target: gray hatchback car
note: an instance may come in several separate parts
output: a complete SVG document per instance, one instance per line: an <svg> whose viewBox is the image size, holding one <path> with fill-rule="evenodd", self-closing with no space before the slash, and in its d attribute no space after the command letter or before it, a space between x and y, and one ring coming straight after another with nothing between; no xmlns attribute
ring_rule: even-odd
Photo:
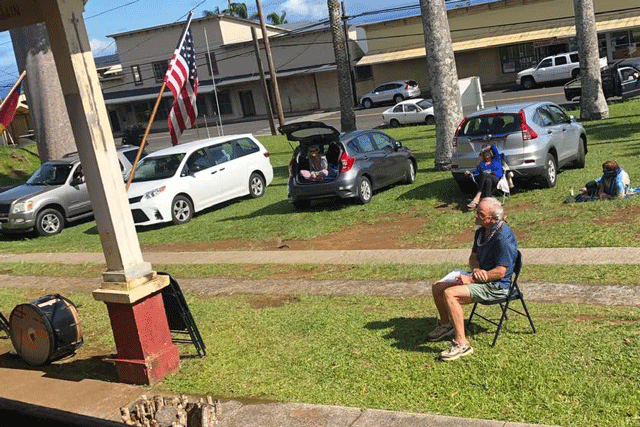
<svg viewBox="0 0 640 427"><path fill-rule="evenodd" d="M27 232L34 229L39 236L50 236L60 233L67 222L90 217L93 213L89 195L84 179L79 158L77 154L72 153L59 160L50 161L42 164L24 184L12 188L0 193L0 233ZM126 159L137 154L138 147L130 146L120 146L116 151L119 158L120 165L123 170L131 167Z"/></svg>
<svg viewBox="0 0 640 427"><path fill-rule="evenodd" d="M310 121L285 125L278 130L289 139L300 144L295 148L289 167L288 199L297 208L307 208L312 200L330 198L355 198L362 204L369 203L375 190L400 182L413 183L416 175L417 163L413 153L399 142L382 132L375 130L363 130L341 133L334 128L321 122ZM329 175L318 181L307 180L300 174L300 170L309 169L308 151L310 146L319 146L320 151L327 159Z"/></svg>
<svg viewBox="0 0 640 427"><path fill-rule="evenodd" d="M568 115L560 106L550 102L537 102L501 106L476 112L463 119L456 131L453 144L452 169L453 176L463 190L469 189L469 180L464 177L465 171L473 171L480 160L480 152L485 145L495 144L515 178L535 178L548 188L556 186L558 169L571 164L583 169L587 150L587 138L585 130L573 117Z"/></svg>

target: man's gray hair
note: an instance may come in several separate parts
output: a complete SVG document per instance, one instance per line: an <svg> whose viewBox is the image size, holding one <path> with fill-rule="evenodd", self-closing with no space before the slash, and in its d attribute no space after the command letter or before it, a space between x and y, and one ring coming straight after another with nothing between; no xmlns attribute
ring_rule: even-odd
<svg viewBox="0 0 640 427"><path fill-rule="evenodd" d="M485 203L489 205L491 216L496 220L500 220L504 219L504 209L502 203L497 199L493 197L486 197L481 200L480 203Z"/></svg>

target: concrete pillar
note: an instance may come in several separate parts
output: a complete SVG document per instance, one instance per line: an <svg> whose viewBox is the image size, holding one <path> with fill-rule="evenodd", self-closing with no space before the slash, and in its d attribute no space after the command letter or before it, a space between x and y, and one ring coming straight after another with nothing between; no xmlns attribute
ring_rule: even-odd
<svg viewBox="0 0 640 427"><path fill-rule="evenodd" d="M179 354L171 339L160 290L169 284L169 276L158 276L143 259L117 159L113 137L82 15L84 8L84 0L38 0L41 16L45 19L68 113L84 171L107 267L101 288L93 292L95 298L107 304L117 349L116 367L121 381L139 384L150 384L179 369Z"/></svg>

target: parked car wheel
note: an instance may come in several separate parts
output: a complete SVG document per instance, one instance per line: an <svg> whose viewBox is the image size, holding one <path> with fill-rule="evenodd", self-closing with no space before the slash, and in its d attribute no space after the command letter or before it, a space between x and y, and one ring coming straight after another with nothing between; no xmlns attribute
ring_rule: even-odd
<svg viewBox="0 0 640 427"><path fill-rule="evenodd" d="M390 122L390 127L395 128L396 128L400 127L400 123L399 121L395 119L391 119Z"/></svg>
<svg viewBox="0 0 640 427"><path fill-rule="evenodd" d="M371 108L373 106L373 102L369 99L367 98L362 101L362 103L363 107L369 109L367 108Z"/></svg>
<svg viewBox="0 0 640 427"><path fill-rule="evenodd" d="M404 183L407 184L411 184L415 182L416 173L415 171L415 167L413 161L409 160L407 160L407 168Z"/></svg>
<svg viewBox="0 0 640 427"><path fill-rule="evenodd" d="M535 84L535 83L534 79L530 77L525 77L527 78L523 78L521 84L524 89L530 89L534 88Z"/></svg>
<svg viewBox="0 0 640 427"><path fill-rule="evenodd" d="M557 162L555 158L552 153L547 153L545 161L545 172L543 178L544 183L547 188L551 188L555 186L557 181Z"/></svg>
<svg viewBox="0 0 640 427"><path fill-rule="evenodd" d="M36 218L36 232L41 236L51 236L60 233L64 227L64 219L62 214L57 210L50 207L39 212Z"/></svg>
<svg viewBox="0 0 640 427"><path fill-rule="evenodd" d="M434 116L426 116L425 119L425 123L428 125L433 125L435 124L435 120Z"/></svg>
<svg viewBox="0 0 640 427"><path fill-rule="evenodd" d="M190 199L182 195L177 195L173 200L171 206L172 222L177 225L186 223L190 221L193 215L193 205Z"/></svg>
<svg viewBox="0 0 640 427"><path fill-rule="evenodd" d="M249 181L249 188L250 194L252 198L258 198L264 195L266 186L265 187L265 182L263 177L258 173L255 172L251 174Z"/></svg>
<svg viewBox="0 0 640 427"><path fill-rule="evenodd" d="M394 104L395 103L396 104L404 100L404 96L399 94L398 94L393 97Z"/></svg>
<svg viewBox="0 0 640 427"><path fill-rule="evenodd" d="M579 142L578 153L578 157L576 161L576 167L579 168L584 168L586 164L586 150L585 146L586 142L584 138L585 137L581 137Z"/></svg>
<svg viewBox="0 0 640 427"><path fill-rule="evenodd" d="M358 199L361 204L366 204L370 202L372 198L373 192L372 188L371 183L368 178L364 177L360 177L358 181Z"/></svg>

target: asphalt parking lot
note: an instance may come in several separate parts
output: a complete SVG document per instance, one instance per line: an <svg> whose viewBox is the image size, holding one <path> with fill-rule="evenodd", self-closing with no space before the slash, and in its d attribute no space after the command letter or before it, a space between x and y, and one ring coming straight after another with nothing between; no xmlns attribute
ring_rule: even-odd
<svg viewBox="0 0 640 427"><path fill-rule="evenodd" d="M210 119L207 128L190 129L185 131L180 139L181 143L222 135L228 135L250 133L256 136L270 135L271 131L268 120L264 117L256 117L228 123L217 124ZM564 95L562 85L549 87L537 88L529 90L507 89L485 92L483 95L485 108L511 103L521 102L529 100L536 101L544 99L563 105L567 104ZM324 122L340 130L340 110L320 111L303 114L285 114L286 123L311 120ZM383 126L381 113L392 105L379 105L369 109L364 109L360 107L356 110L356 124L359 129L369 129ZM147 141L146 150L151 152L171 146L170 139L168 131L150 134ZM276 128L279 126L276 117ZM115 141L119 143L119 137Z"/></svg>

